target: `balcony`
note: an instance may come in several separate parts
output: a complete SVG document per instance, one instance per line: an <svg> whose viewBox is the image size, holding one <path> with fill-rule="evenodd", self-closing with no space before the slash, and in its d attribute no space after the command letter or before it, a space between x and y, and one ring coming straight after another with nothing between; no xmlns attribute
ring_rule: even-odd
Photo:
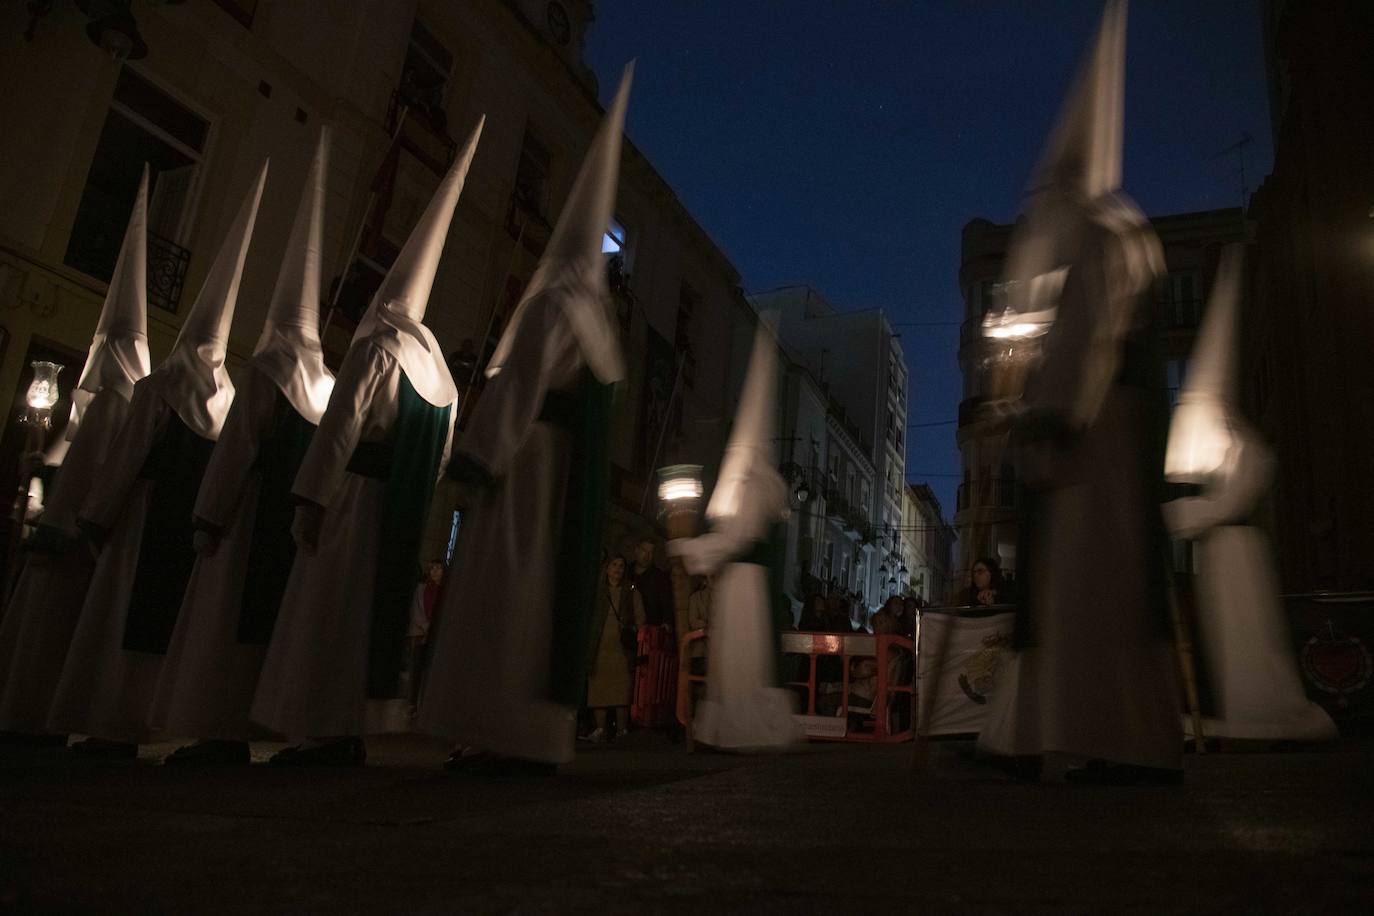
<svg viewBox="0 0 1374 916"><path fill-rule="evenodd" d="M956 511L977 508L991 508L1014 509L1021 504L1021 486L1014 478L1002 477L985 477L963 482L957 490Z"/></svg>
<svg viewBox="0 0 1374 916"><path fill-rule="evenodd" d="M178 311L190 255L189 250L153 231L147 231L147 292L148 304L174 314ZM110 220L88 221L86 233L72 238L64 262L87 275L108 281L112 274L124 236L126 225Z"/></svg>
<svg viewBox="0 0 1374 916"><path fill-rule="evenodd" d="M149 230L147 234L147 291L148 303L172 313L176 313L181 297L190 255L189 250Z"/></svg>

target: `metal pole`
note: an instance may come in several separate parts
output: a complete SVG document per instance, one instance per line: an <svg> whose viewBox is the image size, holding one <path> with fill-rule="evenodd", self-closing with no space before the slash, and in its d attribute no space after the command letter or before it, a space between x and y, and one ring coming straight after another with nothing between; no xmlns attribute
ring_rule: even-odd
<svg viewBox="0 0 1374 916"><path fill-rule="evenodd" d="M640 513L642 515L647 505L648 497L653 485L653 476L654 470L657 466L662 444L665 437L673 406L676 400L681 381L683 368L685 364L685 354L679 354L674 384L664 416L664 421L652 457L647 474L648 480L641 500Z"/></svg>

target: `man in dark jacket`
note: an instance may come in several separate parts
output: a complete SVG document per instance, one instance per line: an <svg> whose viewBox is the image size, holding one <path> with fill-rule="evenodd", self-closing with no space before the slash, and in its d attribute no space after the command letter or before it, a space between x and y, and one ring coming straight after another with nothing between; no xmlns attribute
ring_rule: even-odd
<svg viewBox="0 0 1374 916"><path fill-rule="evenodd" d="M631 582L640 593L644 607L646 623L650 625L662 625L672 629L675 618L671 578L667 572L654 564L656 546L654 540L646 537L637 542L635 550L635 560L629 576Z"/></svg>

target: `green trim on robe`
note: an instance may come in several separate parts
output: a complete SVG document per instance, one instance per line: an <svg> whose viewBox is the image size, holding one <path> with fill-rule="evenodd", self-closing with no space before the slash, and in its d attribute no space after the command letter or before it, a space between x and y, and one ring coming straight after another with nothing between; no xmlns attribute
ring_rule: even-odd
<svg viewBox="0 0 1374 916"><path fill-rule="evenodd" d="M261 444L253 468L259 484L258 495L238 622L237 641L243 644L264 646L269 643L296 553L296 542L290 532L296 503L290 490L317 427L297 412L285 395L278 391L270 431Z"/></svg>
<svg viewBox="0 0 1374 916"><path fill-rule="evenodd" d="M556 703L576 709L584 699L588 660L584 648L590 641L596 602L609 471L609 436L614 386L599 383L585 368L574 390L548 393L539 420L562 427L569 435L569 462L552 606L549 699Z"/></svg>
<svg viewBox="0 0 1374 916"><path fill-rule="evenodd" d="M168 421L146 458L139 476L147 482L147 504L134 581L130 593L122 645L125 650L164 655L168 648L196 556L193 546L193 509L215 442L195 434L174 411L168 411Z"/></svg>
<svg viewBox="0 0 1374 916"><path fill-rule="evenodd" d="M449 429L448 421L452 405L437 407L422 399L403 373L398 398L398 411L392 441L392 457L384 491L369 644L368 691L369 699L394 699L403 695L398 680L406 660L405 638L420 567L419 552L438 471Z"/></svg>

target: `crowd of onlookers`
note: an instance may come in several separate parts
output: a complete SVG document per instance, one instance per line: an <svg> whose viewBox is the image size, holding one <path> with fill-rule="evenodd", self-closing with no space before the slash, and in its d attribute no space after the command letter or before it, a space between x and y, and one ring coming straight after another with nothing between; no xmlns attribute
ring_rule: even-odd
<svg viewBox="0 0 1374 916"><path fill-rule="evenodd" d="M712 612L713 576L696 577L686 607L675 608L671 575L655 562L659 544L647 536L635 543L629 555L615 552L606 559L598 583L596 610L588 636L586 700L579 721L579 737L594 742L611 741L632 725L662 728L675 738L679 733L672 706L660 698L675 693L674 686L661 684L638 669L677 673L679 640L691 633L708 629ZM855 593L808 594L798 610L780 619L779 628L811 633L867 633L915 638L918 616L928 605L922 597L893 595L874 611ZM444 574L441 560L430 563L416 591L409 638L412 655L413 697L417 695L426 644ZM994 558L983 557L973 564L968 585L958 592L953 605L976 608L1014 604L1013 585ZM843 664L839 657L817 658L816 714L827 715L839 711ZM852 657L846 708L863 710L873 704L878 661L872 658ZM682 645L687 673L698 677L706 673L707 651L705 640L693 639ZM802 656L780 654L778 676L782 683L805 680ZM888 663L888 683L909 683L913 664L909 654L895 653ZM651 692L660 700L656 703L645 694Z"/></svg>

